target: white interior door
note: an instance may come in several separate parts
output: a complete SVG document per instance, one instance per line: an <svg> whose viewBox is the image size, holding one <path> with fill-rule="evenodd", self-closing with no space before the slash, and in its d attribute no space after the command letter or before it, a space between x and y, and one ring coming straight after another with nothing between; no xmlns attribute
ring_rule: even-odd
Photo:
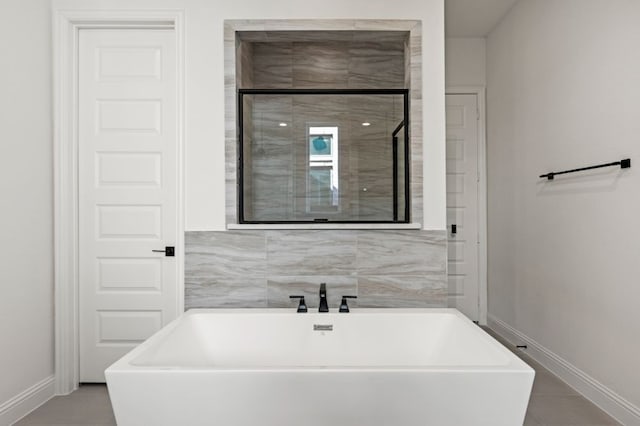
<svg viewBox="0 0 640 426"><path fill-rule="evenodd" d="M474 321L479 321L479 236L478 217L479 199L478 194L479 176L478 155L479 151L478 124L479 120L477 96L472 94L448 94L446 98L446 114L447 136L446 156L447 162L447 219L449 235L448 244L448 262L449 306L456 308Z"/></svg>
<svg viewBox="0 0 640 426"><path fill-rule="evenodd" d="M177 316L178 263L183 259L180 252L173 258L152 250L164 250L166 246L175 246L178 241L177 163L178 159L176 67L176 52L174 31L169 29L80 29L78 70L79 217L79 279L80 382L104 382L104 369Z"/></svg>

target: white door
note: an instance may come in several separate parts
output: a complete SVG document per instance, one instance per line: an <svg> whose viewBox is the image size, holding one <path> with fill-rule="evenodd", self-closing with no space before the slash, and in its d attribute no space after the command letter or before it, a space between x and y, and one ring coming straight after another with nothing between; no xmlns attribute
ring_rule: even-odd
<svg viewBox="0 0 640 426"><path fill-rule="evenodd" d="M478 210L479 203L478 192L479 177L478 170L478 123L479 119L477 95L461 94L448 94L446 98L446 111L447 139L446 153L447 165L447 206L448 242L448 262L449 306L457 308L473 321L479 321L479 243Z"/></svg>
<svg viewBox="0 0 640 426"><path fill-rule="evenodd" d="M104 382L104 369L177 316L178 263L183 259L180 252L173 258L152 250L164 250L166 246L175 246L178 240L177 164L178 160L176 66L175 33L169 29L88 29L80 31L78 71L79 215L79 278L80 382Z"/></svg>

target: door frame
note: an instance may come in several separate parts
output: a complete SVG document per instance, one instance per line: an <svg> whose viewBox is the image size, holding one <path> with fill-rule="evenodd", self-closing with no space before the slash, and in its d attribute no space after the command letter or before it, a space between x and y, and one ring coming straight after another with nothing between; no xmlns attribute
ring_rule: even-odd
<svg viewBox="0 0 640 426"><path fill-rule="evenodd" d="M84 29L126 28L147 29L173 29L176 38L177 82L177 210L178 232L176 247L178 251L177 268L177 312L184 311L184 167L185 79L184 10L152 10L138 11L116 10L58 10L53 10L53 107L54 207L54 316L55 394L66 395L78 388L79 380L79 220L78 173L78 51L79 30Z"/></svg>
<svg viewBox="0 0 640 426"><path fill-rule="evenodd" d="M487 306L488 302L487 269L487 181L486 110L485 95L487 89L483 86L447 86L445 90L445 95L476 95L478 112L478 216L478 237L479 241L478 248L478 287L479 306L478 315L479 324L483 325L487 325Z"/></svg>

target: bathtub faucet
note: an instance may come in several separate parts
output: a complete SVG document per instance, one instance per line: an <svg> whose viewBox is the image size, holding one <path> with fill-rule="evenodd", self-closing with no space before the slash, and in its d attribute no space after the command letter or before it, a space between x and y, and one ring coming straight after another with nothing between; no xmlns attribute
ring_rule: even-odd
<svg viewBox="0 0 640 426"><path fill-rule="evenodd" d="M324 313L329 311L327 300L326 285L326 283L321 283L319 293L319 297L320 299L319 304L319 308L318 312Z"/></svg>

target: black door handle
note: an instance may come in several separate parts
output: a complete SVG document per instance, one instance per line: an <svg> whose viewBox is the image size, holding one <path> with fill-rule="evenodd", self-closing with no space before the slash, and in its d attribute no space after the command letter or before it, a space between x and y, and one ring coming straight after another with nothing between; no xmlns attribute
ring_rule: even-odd
<svg viewBox="0 0 640 426"><path fill-rule="evenodd" d="M175 247L171 246L167 246L166 245L165 250L152 250L152 252L165 253L165 256L168 257L174 257L175 255Z"/></svg>
<svg viewBox="0 0 640 426"><path fill-rule="evenodd" d="M457 234L457 226L456 224L452 224L451 227L451 233L453 234Z"/></svg>

